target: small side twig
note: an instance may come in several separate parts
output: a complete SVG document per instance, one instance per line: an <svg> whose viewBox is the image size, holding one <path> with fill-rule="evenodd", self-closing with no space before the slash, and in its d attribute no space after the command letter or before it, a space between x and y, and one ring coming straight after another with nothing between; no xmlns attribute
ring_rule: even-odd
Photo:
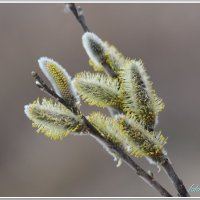
<svg viewBox="0 0 200 200"><path fill-rule="evenodd" d="M172 196L166 189L161 186L159 182L158 182L143 169L137 164L135 163L133 159L129 156L119 147L115 145L110 141L108 141L102 136L101 135L95 127L89 122L85 116L82 116L83 119L86 127L86 129L89 133L90 134L96 137L100 140L105 144L107 145L109 149L110 149L114 152L126 163L134 170L135 170L138 176L143 179L151 186L163 196L168 197L172 197ZM52 97L54 98L62 104L73 112L65 100L58 96L53 90L49 88L41 78L36 72L32 72L32 76L34 77L36 85L40 88L40 90L48 94Z"/></svg>

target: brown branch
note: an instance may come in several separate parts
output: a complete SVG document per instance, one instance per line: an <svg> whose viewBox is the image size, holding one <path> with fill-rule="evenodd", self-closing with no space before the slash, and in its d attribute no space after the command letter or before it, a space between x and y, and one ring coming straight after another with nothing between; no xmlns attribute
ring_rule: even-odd
<svg viewBox="0 0 200 200"><path fill-rule="evenodd" d="M110 141L107 141L95 127L87 120L85 116L82 116L86 127L86 130L93 136L97 138L105 144L106 144L108 148L114 152L126 163L134 170L135 170L138 176L143 179L151 186L163 196L168 197L172 197L172 196L166 189L161 186L159 182L158 182L143 169L137 164L135 162L131 157L124 152L124 150L114 144ZM64 100L60 97L51 89L47 86L41 78L36 72L32 72L32 76L34 77L36 85L40 88L40 90L50 95L50 96L54 98L62 104L73 112L65 100Z"/></svg>
<svg viewBox="0 0 200 200"><path fill-rule="evenodd" d="M174 170L171 164L167 158L164 158L163 162L161 164L166 173L172 181L174 185L179 193L179 196L186 197L190 197L189 192L188 194L187 190L184 185L182 181L178 176Z"/></svg>
<svg viewBox="0 0 200 200"><path fill-rule="evenodd" d="M67 3L67 6L69 6L69 8L76 18L78 22L79 22L82 27L84 31L85 32L89 32L89 29L87 25L86 24L85 18L83 14L83 11L81 7L76 5L75 3Z"/></svg>

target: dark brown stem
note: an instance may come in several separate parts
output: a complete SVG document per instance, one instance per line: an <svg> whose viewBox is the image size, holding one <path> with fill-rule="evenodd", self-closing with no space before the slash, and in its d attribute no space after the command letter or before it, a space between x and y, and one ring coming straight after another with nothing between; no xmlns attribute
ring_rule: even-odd
<svg viewBox="0 0 200 200"><path fill-rule="evenodd" d="M151 186L163 196L167 197L171 197L172 195L164 188L151 176L137 164L133 161L133 159L129 156L119 147L114 144L110 141L108 141L103 137L102 137L100 132L87 120L85 116L82 116L84 121L85 127L86 125L86 130L93 136L97 138L105 144L106 144L109 149L114 152L126 163L133 169L135 170L139 177L140 177L143 179ZM73 112L73 110L69 106L67 102L60 97L51 89L47 86L41 78L36 72L32 72L32 76L36 79L35 80L36 85L40 88L40 90L48 94L52 97L54 98L62 104ZM76 110L76 112L81 112L77 110Z"/></svg>
<svg viewBox="0 0 200 200"><path fill-rule="evenodd" d="M189 192L188 194L187 190L184 185L181 179L179 179L178 175L177 175L168 159L166 157L161 164L164 169L166 173L172 181L174 185L179 193L179 196L184 197L190 197Z"/></svg>
<svg viewBox="0 0 200 200"><path fill-rule="evenodd" d="M84 17L82 8L78 6L74 3L68 3L67 6L68 4L69 8L76 18L78 22L79 22L82 27L84 31L85 32L89 32L89 29L87 25L86 24L85 17Z"/></svg>

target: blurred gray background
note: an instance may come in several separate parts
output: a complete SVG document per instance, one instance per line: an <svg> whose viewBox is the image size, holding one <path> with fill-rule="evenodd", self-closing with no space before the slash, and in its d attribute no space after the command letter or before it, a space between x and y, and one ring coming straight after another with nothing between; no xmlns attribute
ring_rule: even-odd
<svg viewBox="0 0 200 200"><path fill-rule="evenodd" d="M31 122L24 116L23 107L37 98L45 96L34 84L30 74L32 70L39 71L37 61L38 57L45 56L53 58L65 67L71 75L84 70L90 70L88 63L88 58L81 44L82 29L72 15L64 13L64 4L0 4L0 110L1 114L0 121L1 126L0 137L0 196L158 196L160 195L142 181L131 169L124 164L118 169L111 158L93 138L68 136L61 141L52 141L48 138L40 134L36 134L36 130L31 127ZM188 189L192 184L200 185L200 130L199 126L200 112L200 94L199 90L200 80L200 4L82 4L89 28L102 38L113 44L127 56L143 60L158 93L164 100L166 107L160 116L160 122L157 129L162 130L165 135L169 137L166 147L175 169L183 180ZM136 159L142 166L155 172L155 177L174 194L176 194L169 180L162 170L158 175L156 167L150 166L145 159ZM86 114L97 108L83 105L82 109ZM193 193L192 196L200 196L200 193Z"/></svg>

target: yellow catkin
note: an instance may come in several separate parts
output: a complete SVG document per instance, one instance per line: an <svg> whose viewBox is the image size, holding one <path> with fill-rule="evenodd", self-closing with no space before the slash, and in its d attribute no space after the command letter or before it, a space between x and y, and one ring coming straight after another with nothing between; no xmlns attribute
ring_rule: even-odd
<svg viewBox="0 0 200 200"><path fill-rule="evenodd" d="M66 108L61 104L53 101L51 100L43 99L41 104L39 100L35 101L31 104L25 106L25 113L29 119L33 122L33 127L37 128L37 132L42 133L52 139L61 139L69 134L69 133L77 131L81 131L83 128L83 122L81 117L76 115Z"/></svg>
<svg viewBox="0 0 200 200"><path fill-rule="evenodd" d="M161 99L157 97L157 96L152 88L152 84L149 80L149 78L141 61L130 60L130 61L126 63L126 65L121 68L119 77L121 81L121 86L120 95L123 99L123 107L125 112L129 114L134 115L138 120L139 121L145 125L150 128L153 128L158 114L164 107L164 105Z"/></svg>
<svg viewBox="0 0 200 200"><path fill-rule="evenodd" d="M70 88L69 90L69 85L70 85L69 81L64 75L62 71L58 68L57 67L55 64L50 63L46 65L48 66L47 67L50 74L51 74L55 81L58 88L59 88L60 92L65 99L68 99L71 95L72 94L68 91L72 89Z"/></svg>
<svg viewBox="0 0 200 200"><path fill-rule="evenodd" d="M56 93L65 100L67 101L70 106L75 107L76 105L79 101L79 99L76 93L76 91L71 80L71 78L67 72L60 64L55 61L51 59L46 57L43 57L38 60L40 68L51 83Z"/></svg>
<svg viewBox="0 0 200 200"><path fill-rule="evenodd" d="M89 116L89 120L96 129L100 132L103 137L110 141L114 144L121 147L131 155L135 156L136 157L141 157L146 155L150 152L144 151L144 145L143 148L135 142L132 136L129 131L125 129L124 124L120 121L122 120L119 121L107 116L105 116L100 113L93 113ZM138 139L141 137L139 133L135 132L135 138L137 134Z"/></svg>
<svg viewBox="0 0 200 200"><path fill-rule="evenodd" d="M83 73L78 73L75 78L75 85L77 89L79 94L82 98L84 100L89 104L91 105L95 105L99 107L107 107L109 106L119 108L120 106L121 101L119 98L119 84L118 80L107 76L103 74L99 73L81 72Z"/></svg>
<svg viewBox="0 0 200 200"><path fill-rule="evenodd" d="M162 157L163 153L163 146L166 144L167 140L160 132L150 132L144 128L142 124L138 123L136 119L134 117L122 116L122 117L118 119L119 123L123 126L124 130L128 132L129 135L134 143L138 148L144 154L148 156L154 156L158 158L158 159Z"/></svg>
<svg viewBox="0 0 200 200"><path fill-rule="evenodd" d="M104 41L95 34L90 32L85 32L82 38L83 44L83 46L89 57L90 58L89 63L93 68L96 71L105 71L114 77L117 77L117 72L120 68L120 67L124 65L126 61L126 58L113 46L108 43L109 42Z"/></svg>

